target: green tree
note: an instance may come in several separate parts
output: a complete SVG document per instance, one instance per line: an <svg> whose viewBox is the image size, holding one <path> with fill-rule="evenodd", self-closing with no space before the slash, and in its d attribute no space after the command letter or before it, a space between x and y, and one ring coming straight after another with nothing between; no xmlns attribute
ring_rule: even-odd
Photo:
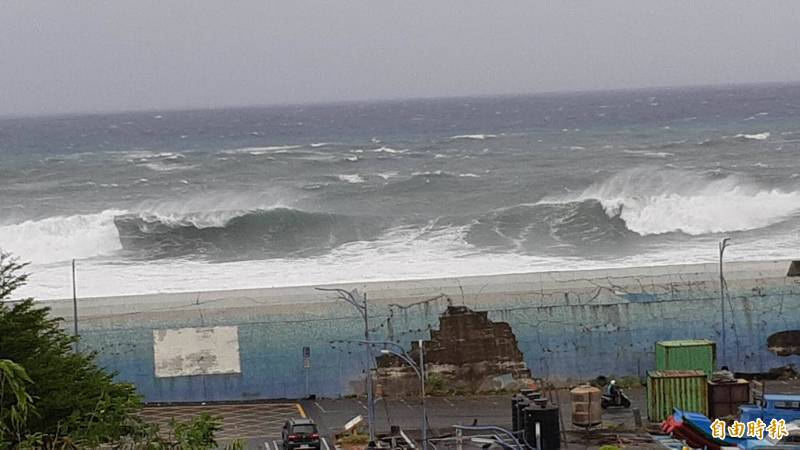
<svg viewBox="0 0 800 450"><path fill-rule="evenodd" d="M5 443L20 438L22 428L27 422L29 415L35 411L32 405L32 398L28 393L27 388L32 382L23 367L7 359L2 359L0 363L0 449L8 448Z"/></svg>
<svg viewBox="0 0 800 450"><path fill-rule="evenodd" d="M220 430L220 418L203 414L185 423L172 422L166 436L154 425L143 422L137 414L143 405L132 384L114 382L114 374L97 367L95 353L77 353L72 350L78 338L68 335L60 326L62 319L51 317L49 308L37 306L31 298L9 302L12 293L27 281L28 275L22 272L27 265L0 251L0 450L52 449L56 450L94 448L107 444L114 448L136 450L196 450L217 448L215 433ZM243 441L235 441L226 448L234 450L243 448Z"/></svg>
<svg viewBox="0 0 800 450"><path fill-rule="evenodd" d="M0 252L0 358L12 361L23 368L31 382L27 387L27 393L36 407L36 414L30 414L18 424L18 436L41 435L44 443L68 436L70 441L91 447L114 440L130 432L139 422L134 414L142 404L132 384L114 382L113 375L96 366L95 353L77 353L72 350L77 338L66 334L60 326L61 318L51 318L48 307L38 307L31 298L15 302L6 302L14 291L26 282L27 274L20 272L27 266L6 254ZM3 400L5 409L7 400Z"/></svg>

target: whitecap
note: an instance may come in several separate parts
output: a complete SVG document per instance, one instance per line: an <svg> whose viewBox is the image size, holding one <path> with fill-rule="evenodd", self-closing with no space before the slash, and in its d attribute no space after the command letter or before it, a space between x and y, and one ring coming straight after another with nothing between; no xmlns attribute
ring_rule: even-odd
<svg viewBox="0 0 800 450"><path fill-rule="evenodd" d="M364 183L365 181L360 175L356 174L340 174L336 177L341 181L354 184Z"/></svg>
<svg viewBox="0 0 800 450"><path fill-rule="evenodd" d="M224 154L248 154L256 156L272 153L279 153L303 147L299 145L279 145L277 146L253 147L248 147L224 150L219 153Z"/></svg>
<svg viewBox="0 0 800 450"><path fill-rule="evenodd" d="M800 191L788 191L760 186L749 179L734 175L710 180L699 174L683 170L666 170L655 168L625 170L602 182L596 183L576 196L543 199L540 203L562 203L594 199L600 201L609 217L618 216L625 221L627 228L641 235L650 235L677 232L693 235L759 229L785 220L800 212Z"/></svg>
<svg viewBox="0 0 800 450"><path fill-rule="evenodd" d="M760 132L762 133L748 134L738 134L734 136L737 138L741 138L751 140L756 140L760 141L768 139L770 137L770 133L768 132Z"/></svg>
<svg viewBox="0 0 800 450"><path fill-rule="evenodd" d="M113 218L127 211L110 209L94 214L52 217L39 220L31 220L16 224L0 226L0 236L4 236L1 244L3 250L19 255L36 264L40 264L79 259L111 254L122 248Z"/></svg>
<svg viewBox="0 0 800 450"><path fill-rule="evenodd" d="M375 175L385 180L396 177L399 173L395 171L390 171L388 172L384 172L376 173Z"/></svg>
<svg viewBox="0 0 800 450"><path fill-rule="evenodd" d="M371 152L378 153L387 153L394 154L405 153L409 150L398 150L383 146L382 147L375 149L371 150Z"/></svg>
<svg viewBox="0 0 800 450"><path fill-rule="evenodd" d="M473 140L484 140L497 137L496 135L492 134L468 134L466 135L459 135L453 136L448 139L453 140L462 139Z"/></svg>
<svg viewBox="0 0 800 450"><path fill-rule="evenodd" d="M627 150L623 150L623 153L629 154L635 156L655 158L663 158L674 157L675 154L668 152L655 152L647 151Z"/></svg>

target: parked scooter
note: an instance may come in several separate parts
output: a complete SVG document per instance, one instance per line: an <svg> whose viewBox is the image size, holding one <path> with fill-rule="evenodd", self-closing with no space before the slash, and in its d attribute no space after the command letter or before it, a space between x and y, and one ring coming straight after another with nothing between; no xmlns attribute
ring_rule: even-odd
<svg viewBox="0 0 800 450"><path fill-rule="evenodd" d="M621 388L617 387L615 380L611 380L605 387L601 399L601 406L604 410L609 407L618 407L629 408L631 405L630 399L625 395Z"/></svg>

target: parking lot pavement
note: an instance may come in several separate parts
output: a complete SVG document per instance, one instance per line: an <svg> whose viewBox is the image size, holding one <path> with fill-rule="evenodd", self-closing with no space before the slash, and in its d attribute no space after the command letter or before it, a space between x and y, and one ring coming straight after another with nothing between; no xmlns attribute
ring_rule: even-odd
<svg viewBox="0 0 800 450"><path fill-rule="evenodd" d="M366 400L359 398L336 399L302 400L298 402L194 405L146 407L142 414L146 421L160 423L162 429L167 429L171 417L182 423L203 412L222 418L222 429L217 435L219 443L224 444L235 438L246 439L248 449L281 450L280 438L282 425L289 417L311 417L318 425L323 441L322 450L333 450L334 436L349 420L358 415L367 416ZM455 397L428 397L425 402L432 436L451 432L453 424L468 425L494 425L511 428L510 395ZM379 398L376 402L376 431L387 433L392 425L398 425L415 437L421 425L421 406L418 398ZM606 428L633 429L633 415L630 409L610 409L605 411L603 417ZM571 409L569 391L561 390L554 394L560 405L562 419L567 430L574 430L570 418ZM626 390L634 407L638 407L646 417L643 389ZM570 444L569 448L586 448Z"/></svg>
<svg viewBox="0 0 800 450"><path fill-rule="evenodd" d="M453 424L470 425L476 421L480 424L486 425L491 424L510 427L510 396L472 396L470 397L430 397L426 399L429 423L431 428L450 428ZM315 420L324 436L331 436L342 429L343 425L358 414L367 419L367 407L365 399L357 399L320 399L315 401L305 400L301 402L311 418ZM380 432L388 431L393 424L409 430L418 430L421 426L421 405L418 398L404 398L394 399L378 398L375 404L376 420L376 430Z"/></svg>
<svg viewBox="0 0 800 450"><path fill-rule="evenodd" d="M222 429L216 435L219 442L223 444L237 438L246 439L248 449L264 449L264 442L272 444L271 450L275 450L274 445L280 445L281 428L286 419L293 417L303 417L305 413L300 404L291 402L277 403L263 403L191 405L153 406L144 408L141 415L146 421L159 424L162 430L169 430L169 423L172 418L179 422L185 422L204 412L222 419Z"/></svg>
<svg viewBox="0 0 800 450"><path fill-rule="evenodd" d="M494 425L511 428L511 395L502 395L455 397L427 397L426 402L429 428L443 430L452 429L452 425ZM321 399L314 401L306 400L300 401L310 417L316 421L325 435L330 436L341 429L346 422L359 414L367 418L367 408L365 399ZM376 431L388 431L392 424L408 430L418 430L421 426L421 405L418 398L409 397L396 399L379 398L376 402ZM632 401L632 409L609 409L604 411L603 420L609 426L616 428L634 428L633 408L639 408L646 422L646 411L643 389L638 388L625 391ZM554 400L559 402L562 419L567 430L575 428L571 425L571 408L569 390L558 390L553 393Z"/></svg>

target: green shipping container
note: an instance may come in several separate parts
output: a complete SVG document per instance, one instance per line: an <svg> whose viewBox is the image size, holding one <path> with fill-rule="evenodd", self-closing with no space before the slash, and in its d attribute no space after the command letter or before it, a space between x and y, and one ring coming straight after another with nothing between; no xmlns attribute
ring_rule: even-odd
<svg viewBox="0 0 800 450"><path fill-rule="evenodd" d="M711 376L716 366L716 346L715 342L708 340L677 340L673 341L665 341L657 342L655 350L656 358L656 370L703 370L707 376Z"/></svg>
<svg viewBox="0 0 800 450"><path fill-rule="evenodd" d="M647 383L647 407L649 420L653 422L661 422L673 413L674 407L685 411L701 413L708 416L708 393L707 378L704 372L699 370L668 370L666 371L654 371L648 372Z"/></svg>

